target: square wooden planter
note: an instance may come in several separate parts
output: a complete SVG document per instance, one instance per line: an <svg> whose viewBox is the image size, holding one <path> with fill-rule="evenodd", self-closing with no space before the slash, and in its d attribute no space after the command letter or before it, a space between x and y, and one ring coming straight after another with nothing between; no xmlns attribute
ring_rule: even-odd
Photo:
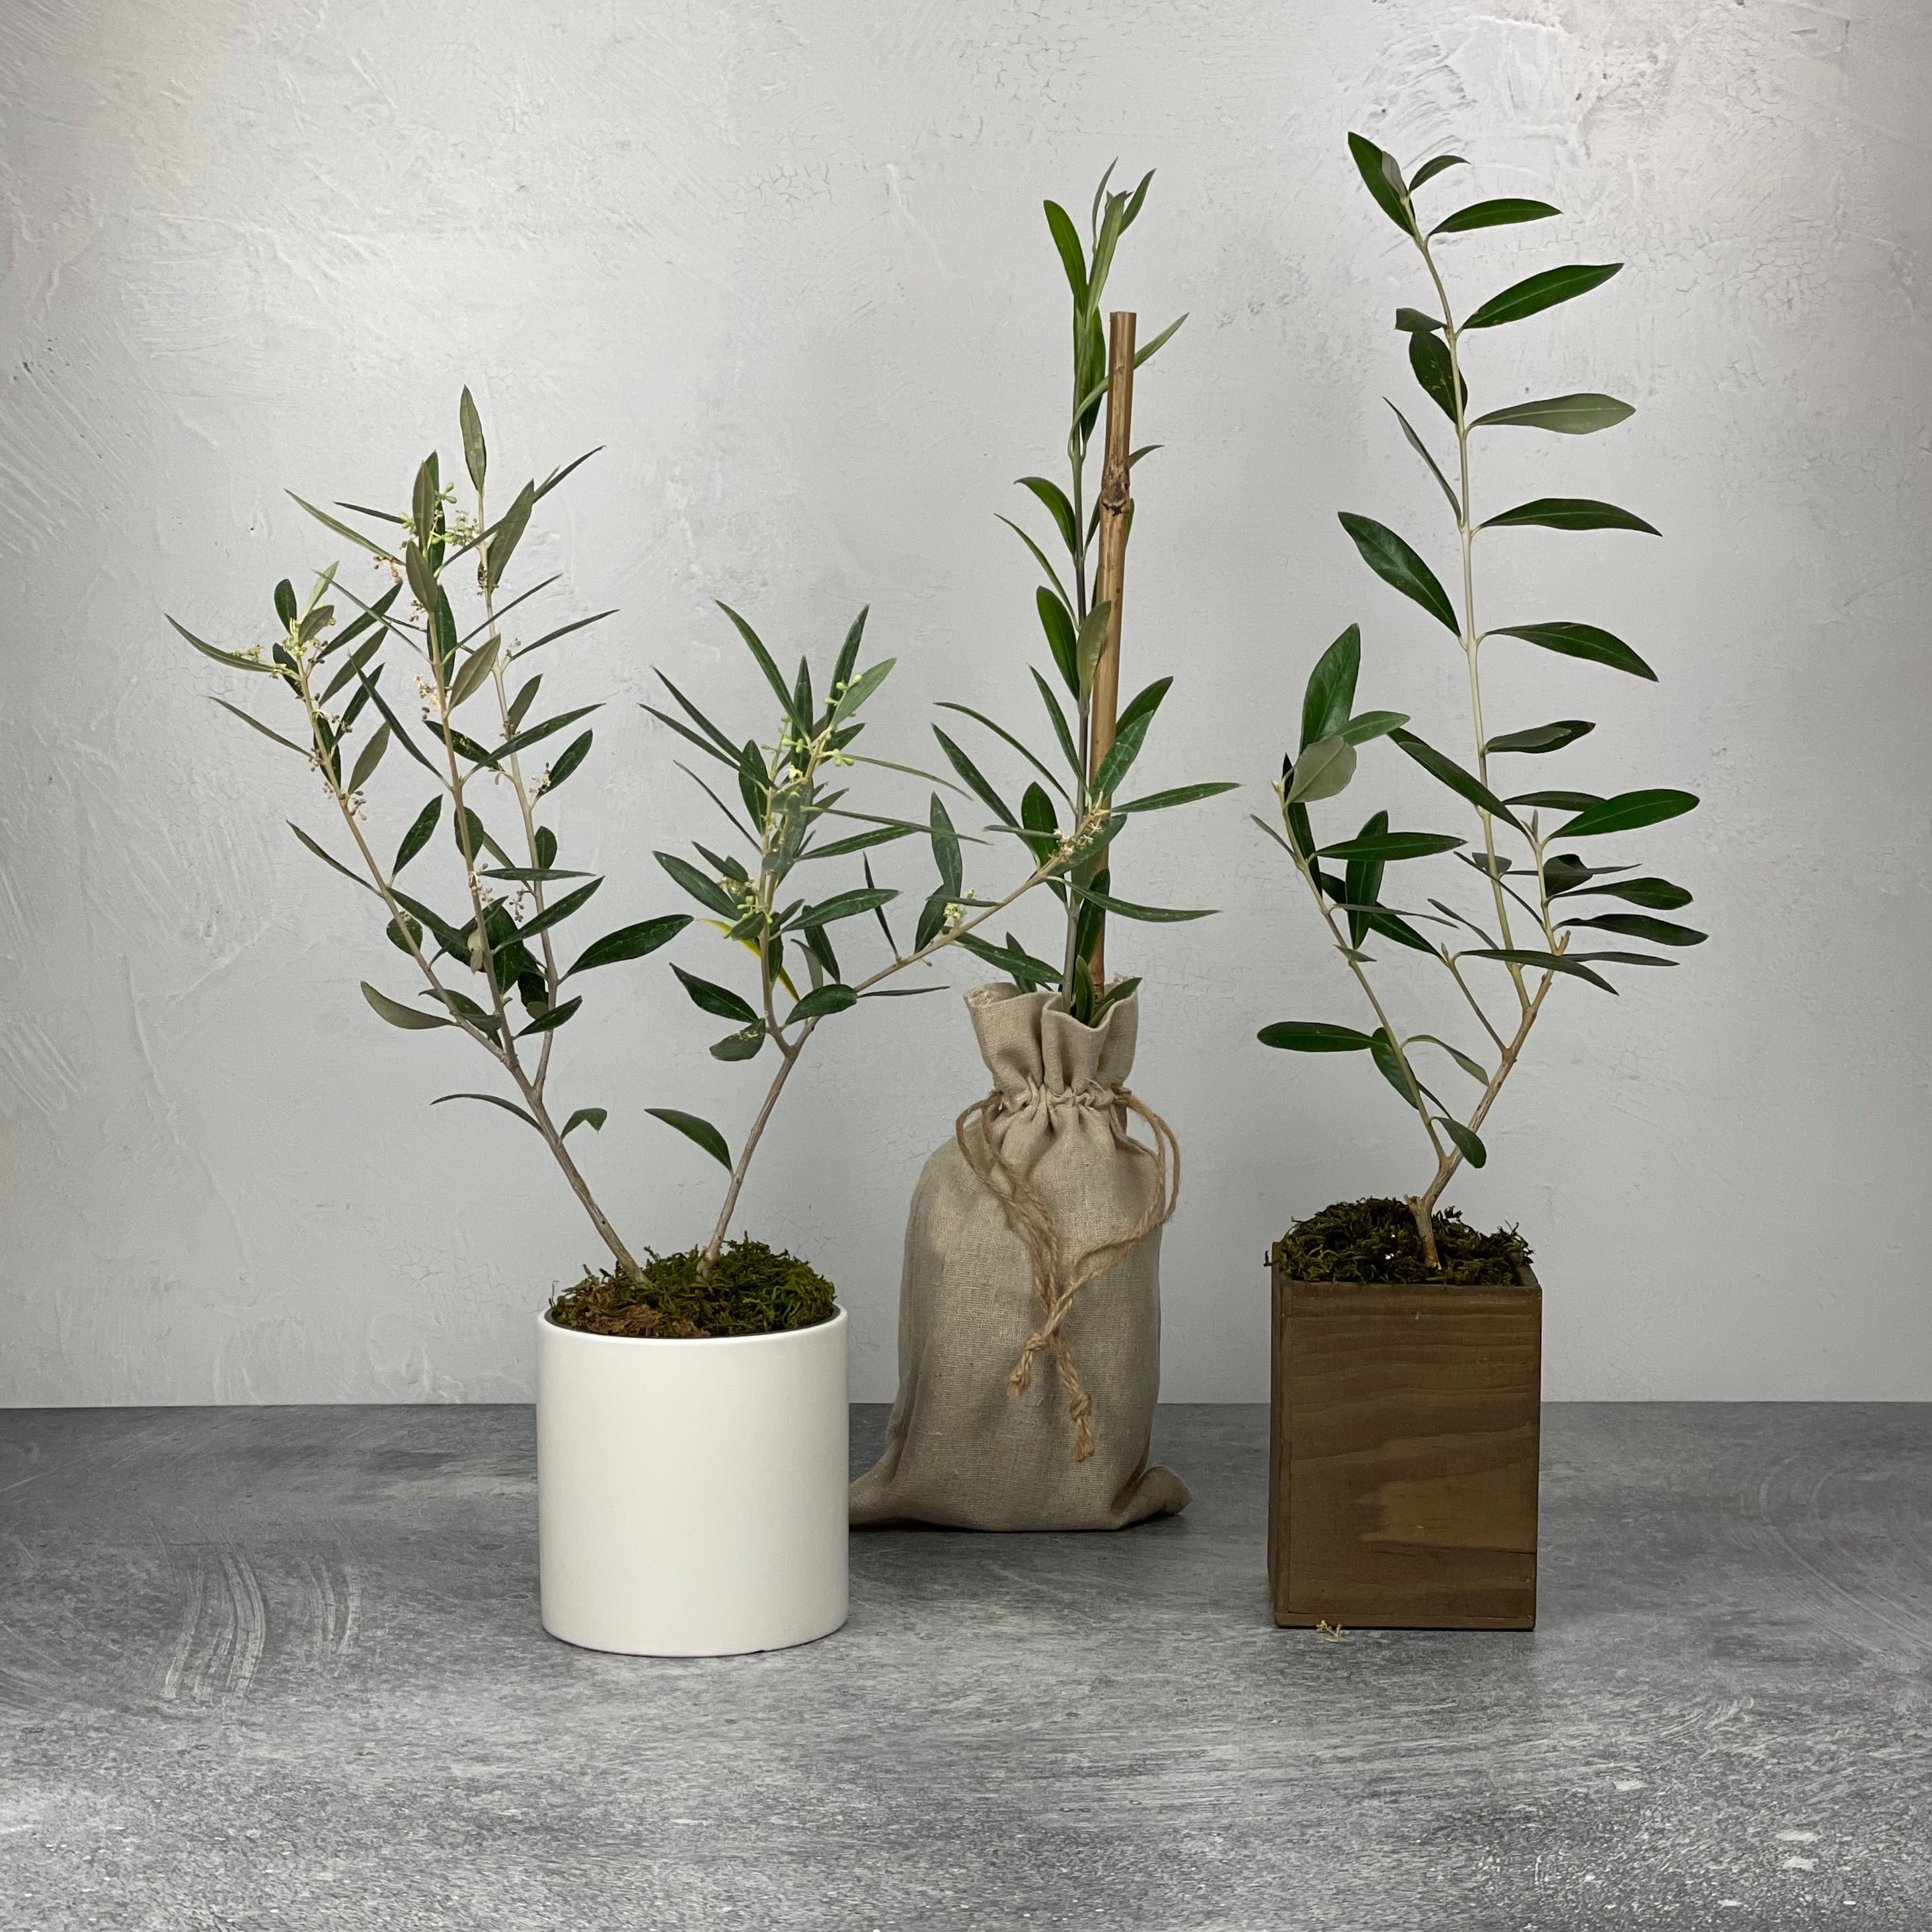
<svg viewBox="0 0 1932 1932"><path fill-rule="evenodd" d="M1282 1626L1527 1630L1534 1626L1540 1394L1540 1289L1526 1268L1521 1286L1509 1288L1306 1282L1289 1279L1277 1248L1273 1257L1273 1391L1268 1564L1274 1622Z"/></svg>

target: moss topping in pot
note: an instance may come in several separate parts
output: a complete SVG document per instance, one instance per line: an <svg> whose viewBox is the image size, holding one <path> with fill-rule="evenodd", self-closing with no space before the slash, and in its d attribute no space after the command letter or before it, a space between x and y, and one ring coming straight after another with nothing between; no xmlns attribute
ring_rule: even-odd
<svg viewBox="0 0 1932 1932"><path fill-rule="evenodd" d="M1298 1280L1400 1285L1516 1286L1531 1255L1528 1244L1514 1228L1485 1234L1467 1226L1456 1209L1439 1210L1432 1218L1441 1266L1432 1269L1426 1264L1414 1216L1406 1201L1373 1198L1330 1205L1292 1227L1277 1250L1290 1277Z"/></svg>
<svg viewBox="0 0 1932 1932"><path fill-rule="evenodd" d="M829 1321L836 1312L834 1287L805 1262L748 1238L724 1245L708 1276L700 1274L703 1249L650 1257L635 1276L586 1271L582 1280L558 1295L548 1310L549 1318L560 1326L590 1334L632 1338L695 1339L764 1335L807 1328Z"/></svg>

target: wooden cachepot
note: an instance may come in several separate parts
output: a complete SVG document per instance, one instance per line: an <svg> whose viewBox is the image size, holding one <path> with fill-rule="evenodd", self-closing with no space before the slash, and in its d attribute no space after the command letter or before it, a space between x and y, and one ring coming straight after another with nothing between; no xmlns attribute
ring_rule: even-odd
<svg viewBox="0 0 1932 1932"><path fill-rule="evenodd" d="M1528 1630L1535 1624L1540 1384L1540 1288L1526 1267L1520 1286L1506 1288L1300 1282L1288 1278L1278 1247L1273 1256L1273 1393L1269 1518L1270 1585L1274 1622L1282 1626Z"/></svg>

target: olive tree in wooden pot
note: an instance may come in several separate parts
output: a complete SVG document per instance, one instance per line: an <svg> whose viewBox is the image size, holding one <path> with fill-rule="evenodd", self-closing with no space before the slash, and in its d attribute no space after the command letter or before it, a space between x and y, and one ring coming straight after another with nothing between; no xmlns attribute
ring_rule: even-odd
<svg viewBox="0 0 1932 1932"><path fill-rule="evenodd" d="M1576 393L1471 413L1465 356L1472 337L1583 295L1616 275L1620 264L1555 266L1504 289L1458 321L1436 256L1445 237L1556 216L1547 203L1519 198L1479 200L1426 227L1415 196L1462 160L1442 154L1405 179L1393 157L1354 134L1349 145L1371 196L1417 249L1433 303L1396 312L1414 376L1454 438L1446 468L1399 408L1395 420L1448 508L1460 556L1455 596L1414 548L1378 520L1348 512L1340 520L1369 568L1443 628L1467 664L1464 759L1411 730L1405 713L1355 709L1361 639L1353 625L1322 656L1306 684L1298 745L1278 782L1282 844L1364 1009L1360 1024L1286 1020L1262 1030L1264 1045L1301 1053L1362 1052L1412 1114L1427 1150L1429 1178L1409 1196L1337 1204L1298 1222L1274 1249L1274 1378L1269 1561L1274 1618L1281 1624L1528 1629L1534 1624L1541 1295L1520 1235L1477 1233L1442 1200L1458 1169L1486 1163L1483 1130L1549 1000L1560 987L1614 996L1617 974L1675 963L1649 947L1690 947L1706 935L1667 918L1692 896L1623 856L1622 836L1688 813L1698 800L1679 789L1514 790L1507 773L1520 759L1557 754L1595 729L1580 718L1522 725L1508 718L1485 676L1492 661L1526 646L1644 680L1655 674L1629 644L1576 619L1478 622L1479 559L1521 528L1656 533L1642 518L1601 500L1547 496L1482 514L1478 458L1500 431L1592 434L1627 419L1632 407L1604 394ZM1352 830L1315 824L1357 780L1359 748L1379 739L1412 759L1474 815L1462 832L1396 829L1379 809ZM1460 1026L1406 1031L1402 1014L1418 995L1390 986L1387 970L1402 958L1428 961ZM1425 862L1460 868L1466 891L1420 879Z"/></svg>

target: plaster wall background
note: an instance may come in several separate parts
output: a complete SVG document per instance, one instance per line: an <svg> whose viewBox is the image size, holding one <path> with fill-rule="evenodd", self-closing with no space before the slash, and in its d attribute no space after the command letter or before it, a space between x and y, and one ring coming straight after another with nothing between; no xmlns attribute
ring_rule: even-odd
<svg viewBox="0 0 1932 1932"><path fill-rule="evenodd" d="M1478 193L1543 196L1567 219L1456 244L1465 304L1533 267L1621 258L1623 274L1588 299L1495 332L1474 353L1479 402L1603 387L1640 403L1626 428L1585 441L1498 438L1485 498L1607 497L1666 533L1526 534L1502 550L1492 593L1519 613L1606 626L1656 664L1658 686L1534 652L1489 674L1509 725L1582 716L1594 736L1523 782L1701 793L1694 818L1629 842L1699 893L1688 916L1715 936L1615 1000L1564 988L1491 1131L1489 1168L1456 1184L1472 1218L1518 1219L1547 1286L1548 1393L1556 1397L1920 1398L1927 1396L1926 13L1914 0L1861 0L1842 9L1676 0L870 6L850 1L16 0L0 12L0 1400L14 1403L509 1400L529 1394L532 1322L595 1239L525 1129L436 1094L480 1084L472 1048L385 1029L356 982L398 964L346 885L295 844L284 821L322 829L321 801L288 756L215 712L208 696L256 697L175 643L171 610L205 636L250 634L277 578L340 550L282 494L396 502L432 442L454 461L456 397L476 388L498 474L520 478L602 442L529 554L566 572L555 620L622 610L562 649L554 694L608 700L596 754L558 806L579 863L609 867L597 929L674 907L648 853L706 835L668 735L636 709L659 664L743 728L769 727L722 596L794 656L830 652L860 603L899 662L876 743L924 764L938 697L1026 712L1031 572L994 520L1025 501L1012 478L1054 464L1062 407L1064 293L1038 205L1084 204L1102 167L1160 170L1114 297L1144 328L1192 319L1146 374L1126 676L1179 680L1145 765L1149 782L1228 776L1249 790L1147 823L1127 848L1119 889L1226 909L1189 926L1127 928L1115 958L1146 978L1136 1086L1177 1127L1188 1154L1181 1217L1168 1232L1166 1393L1216 1400L1266 1393L1263 1248L1292 1214L1414 1184L1413 1126L1359 1060L1274 1055L1251 1043L1276 1018L1357 1016L1277 855L1250 825L1320 648L1352 618L1364 623L1364 700L1415 713L1460 744L1460 663L1423 615L1369 578L1334 520L1360 509L1442 551L1433 490L1382 404L1413 390L1389 311L1420 294L1404 244L1366 201L1346 159L1351 126L1412 160L1454 142ZM814 1256L842 1284L856 1328L854 1395L890 1393L898 1242L924 1154L983 1088L965 1017L950 1000L886 1002L822 1035L746 1204L757 1229ZM718 1119L736 1139L755 1102L659 957L596 988L565 1040L560 1085L613 1118L584 1158L634 1242L681 1245L715 1212L718 1171L642 1109L680 1105ZM1384 747L1375 793L1430 822L1428 783ZM392 757L375 808L386 837L417 801ZM922 892L923 861L892 848L886 877ZM882 786L888 808L921 808L922 789Z"/></svg>

